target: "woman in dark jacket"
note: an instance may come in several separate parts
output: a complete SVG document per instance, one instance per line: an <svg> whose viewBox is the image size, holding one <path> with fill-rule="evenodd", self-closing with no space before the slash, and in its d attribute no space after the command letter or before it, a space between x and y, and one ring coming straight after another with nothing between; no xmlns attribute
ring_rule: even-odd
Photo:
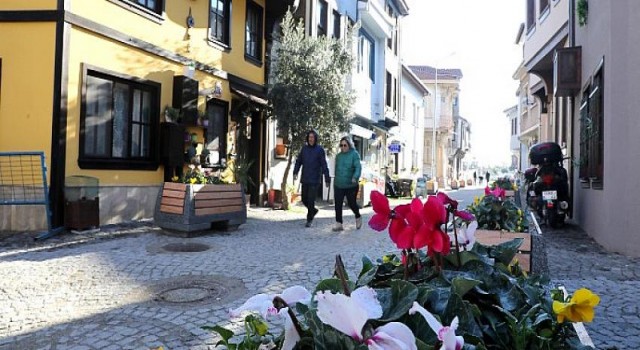
<svg viewBox="0 0 640 350"><path fill-rule="evenodd" d="M304 145L297 156L293 172L293 178L296 182L301 166L302 168L302 176L301 180L302 188L302 202L308 209L306 227L311 227L312 222L318 210L315 206L315 200L317 191L322 179L321 176L324 175L327 188L330 183L330 177L326 159L325 151L318 143L318 134L312 130L307 132L306 137L306 145Z"/></svg>
<svg viewBox="0 0 640 350"><path fill-rule="evenodd" d="M342 211L344 198L346 196L348 205L355 215L356 221L356 228L360 229L362 225L362 220L356 200L359 187L359 180L361 173L361 168L360 157L357 151L355 150L351 139L347 137L343 137L340 141L340 152L336 155L335 166L334 191L336 219L336 223L333 229L335 231L343 231Z"/></svg>

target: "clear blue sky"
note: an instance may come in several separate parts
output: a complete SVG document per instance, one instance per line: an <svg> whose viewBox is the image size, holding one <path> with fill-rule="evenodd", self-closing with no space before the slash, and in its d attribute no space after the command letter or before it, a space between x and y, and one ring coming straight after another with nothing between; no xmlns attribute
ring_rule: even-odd
<svg viewBox="0 0 640 350"><path fill-rule="evenodd" d="M464 76L461 82L460 103L461 115L472 123L472 152L481 164L488 165L510 164L509 140L510 124L503 111L517 103L515 92L519 83L511 78L522 59L522 47L514 43L520 23L524 20L524 0L495 0L490 2L474 0L407 0L410 8L410 15L404 18L402 44L402 56L405 63L412 65L429 65L441 68L460 68ZM442 60L452 52L456 53L452 56Z"/></svg>

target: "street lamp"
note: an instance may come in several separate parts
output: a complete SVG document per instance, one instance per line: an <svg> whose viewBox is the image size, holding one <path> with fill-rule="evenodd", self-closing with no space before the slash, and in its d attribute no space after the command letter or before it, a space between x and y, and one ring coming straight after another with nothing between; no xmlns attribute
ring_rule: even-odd
<svg viewBox="0 0 640 350"><path fill-rule="evenodd" d="M453 56L457 52L451 52L451 53L443 57L436 61L435 70L435 81L433 111L432 141L432 146L431 153L432 151L431 168L431 173L433 181L437 181L436 170L436 128L437 124L436 120L437 114L438 88L438 63L444 59Z"/></svg>

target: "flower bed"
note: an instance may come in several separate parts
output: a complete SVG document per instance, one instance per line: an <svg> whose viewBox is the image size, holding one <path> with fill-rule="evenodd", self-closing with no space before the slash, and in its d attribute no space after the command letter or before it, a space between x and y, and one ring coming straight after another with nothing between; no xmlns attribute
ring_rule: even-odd
<svg viewBox="0 0 640 350"><path fill-rule="evenodd" d="M477 242L474 233L477 223L471 213L457 210L457 202L442 194L428 197L426 203L416 198L409 204L390 208L388 201L381 193L373 192L371 198L375 213L369 222L370 227L380 232L388 229L390 237L400 251L396 254L388 254L374 260L363 256L361 270L357 277L350 279L339 255L335 263L335 277L319 281L313 293L300 286L289 287L280 294L259 294L250 298L242 305L229 312L234 318L245 312L253 312L244 318L245 332L243 338L220 326L208 327L223 338L218 344L231 349L348 349L395 350L440 349L449 350L474 349L583 349L571 322L590 322L594 316L593 310L600 298L585 289L579 289L569 298L559 290L550 288L548 279L540 276L528 276L512 260L525 239L517 238L491 246ZM280 335L273 334L266 320L279 316L284 322L284 330ZM452 240L447 233L446 226L453 227Z"/></svg>
<svg viewBox="0 0 640 350"><path fill-rule="evenodd" d="M247 212L244 193L240 184L211 184L205 185L165 182L160 191L156 205L154 220L155 224L162 228L190 233L210 229L213 223L219 223L228 228L235 227L246 222Z"/></svg>

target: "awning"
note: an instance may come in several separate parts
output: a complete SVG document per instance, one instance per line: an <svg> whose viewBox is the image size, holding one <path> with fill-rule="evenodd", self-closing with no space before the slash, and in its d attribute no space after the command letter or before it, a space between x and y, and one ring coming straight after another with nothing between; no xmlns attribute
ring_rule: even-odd
<svg viewBox="0 0 640 350"><path fill-rule="evenodd" d="M256 96L250 93L242 91L236 88L232 87L231 88L231 92L235 94L245 98L255 103L266 106L269 102L267 100Z"/></svg>
<svg viewBox="0 0 640 350"><path fill-rule="evenodd" d="M350 132L352 135L361 137L365 139L372 139L372 136L375 134L373 130L351 123L350 126Z"/></svg>

